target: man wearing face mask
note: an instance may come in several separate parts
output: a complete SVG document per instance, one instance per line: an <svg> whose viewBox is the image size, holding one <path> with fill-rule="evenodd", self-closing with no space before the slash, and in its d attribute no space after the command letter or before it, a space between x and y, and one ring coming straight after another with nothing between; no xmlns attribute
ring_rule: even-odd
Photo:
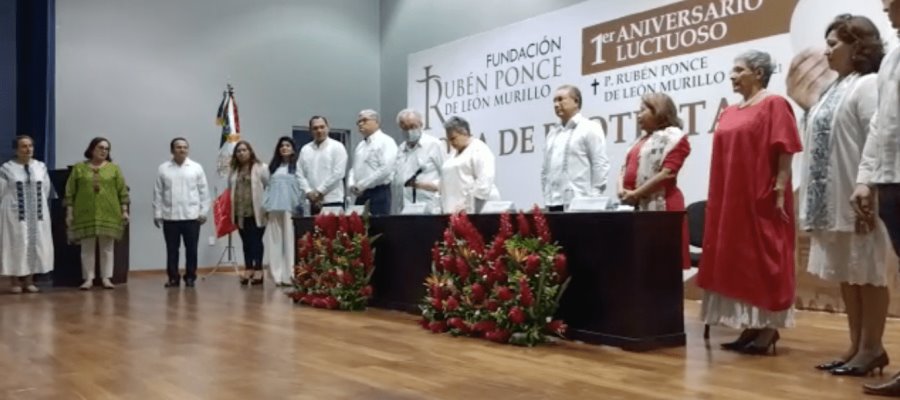
<svg viewBox="0 0 900 400"><path fill-rule="evenodd" d="M422 131L423 125L423 119L420 113L412 109L403 109L397 116L397 123L404 135L405 140L398 145L396 168L393 182L394 206L393 213L398 214L405 208L413 204L424 204L426 213L440 213L440 203L437 198L438 194L441 167L446 157L445 147L440 140Z"/></svg>

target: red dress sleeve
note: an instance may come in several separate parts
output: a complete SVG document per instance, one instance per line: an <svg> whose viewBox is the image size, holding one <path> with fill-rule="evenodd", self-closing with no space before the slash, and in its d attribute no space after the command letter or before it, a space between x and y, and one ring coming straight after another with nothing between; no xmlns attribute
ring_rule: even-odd
<svg viewBox="0 0 900 400"><path fill-rule="evenodd" d="M686 134L670 151L666 156L662 164L662 168L667 168L672 171L673 174L677 174L682 166L687 157L691 153L691 148Z"/></svg>
<svg viewBox="0 0 900 400"><path fill-rule="evenodd" d="M797 122L792 109L788 101L779 96L773 96L774 98L770 103L769 109L770 113L770 120L768 147L775 154L787 153L792 154L802 151L802 145L797 126Z"/></svg>

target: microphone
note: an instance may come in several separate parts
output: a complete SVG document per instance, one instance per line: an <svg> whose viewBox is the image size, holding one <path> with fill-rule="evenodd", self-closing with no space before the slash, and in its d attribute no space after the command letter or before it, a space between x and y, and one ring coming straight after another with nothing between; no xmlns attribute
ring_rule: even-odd
<svg viewBox="0 0 900 400"><path fill-rule="evenodd" d="M423 172L423 168L419 168L413 175L413 176L406 180L404 184L404 186L412 186L415 182L417 177Z"/></svg>
<svg viewBox="0 0 900 400"><path fill-rule="evenodd" d="M408 187L412 187L412 199L413 203L416 203L417 199L417 189L414 185L417 177L423 172L423 168L420 167L414 174L414 175L407 180L404 185L404 186Z"/></svg>

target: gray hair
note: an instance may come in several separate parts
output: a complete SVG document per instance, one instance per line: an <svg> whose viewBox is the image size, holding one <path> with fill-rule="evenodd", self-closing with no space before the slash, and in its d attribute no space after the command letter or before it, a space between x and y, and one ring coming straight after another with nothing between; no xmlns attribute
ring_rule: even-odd
<svg viewBox="0 0 900 400"><path fill-rule="evenodd" d="M380 124L380 119L379 114L374 110L370 109L366 109L359 112L359 116L375 120L376 122Z"/></svg>
<svg viewBox="0 0 900 400"><path fill-rule="evenodd" d="M580 110L582 107L582 95L580 89L574 85L566 84L561 86L556 90L567 90L569 94L574 100Z"/></svg>
<svg viewBox="0 0 900 400"><path fill-rule="evenodd" d="M421 125L423 119L422 114L415 110L411 108L402 109L398 114L396 118L396 123L399 125L402 119L409 117L411 117Z"/></svg>
<svg viewBox="0 0 900 400"><path fill-rule="evenodd" d="M735 62L742 61L753 71L757 71L761 72L761 81L763 88L767 87L770 79L774 71L774 63L770 54L762 51L754 50L749 50L742 53L735 58Z"/></svg>
<svg viewBox="0 0 900 400"><path fill-rule="evenodd" d="M469 124L466 120L461 117L453 116L447 120L444 124L444 129L448 132L457 132L464 135L471 136Z"/></svg>

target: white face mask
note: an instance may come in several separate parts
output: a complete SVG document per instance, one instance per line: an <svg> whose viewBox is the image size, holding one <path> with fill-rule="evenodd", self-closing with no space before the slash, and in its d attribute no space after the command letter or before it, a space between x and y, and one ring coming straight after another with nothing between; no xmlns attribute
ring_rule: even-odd
<svg viewBox="0 0 900 400"><path fill-rule="evenodd" d="M408 139L409 142L416 142L420 139L422 134L422 130L418 128L416 129L407 130L406 132Z"/></svg>

